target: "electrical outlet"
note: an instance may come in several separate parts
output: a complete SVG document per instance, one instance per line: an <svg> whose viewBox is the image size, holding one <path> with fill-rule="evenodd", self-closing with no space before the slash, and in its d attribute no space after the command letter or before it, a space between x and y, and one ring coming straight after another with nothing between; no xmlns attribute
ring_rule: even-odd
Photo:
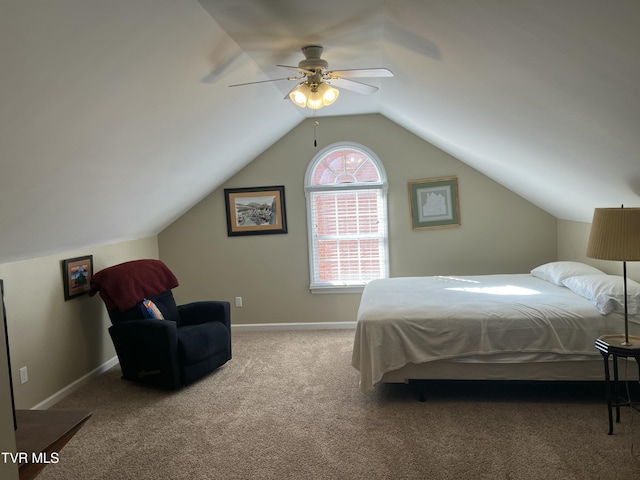
<svg viewBox="0 0 640 480"><path fill-rule="evenodd" d="M243 302L242 297L235 297L235 306L239 308L243 306Z"/></svg>
<svg viewBox="0 0 640 480"><path fill-rule="evenodd" d="M28 379L28 374L27 367L25 366L19 369L21 385L27 383Z"/></svg>

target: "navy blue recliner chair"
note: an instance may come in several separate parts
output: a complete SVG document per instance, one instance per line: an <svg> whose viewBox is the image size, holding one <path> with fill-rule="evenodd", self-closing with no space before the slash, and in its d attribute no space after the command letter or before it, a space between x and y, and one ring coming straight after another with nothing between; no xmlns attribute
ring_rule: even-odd
<svg viewBox="0 0 640 480"><path fill-rule="evenodd" d="M124 379L161 388L176 389L200 379L231 359L230 303L223 301L201 301L177 306L171 290L179 285L177 279L164 263L158 260L135 260L103 269L92 277L90 295L100 294L106 306L112 325L109 330L120 364Z"/></svg>

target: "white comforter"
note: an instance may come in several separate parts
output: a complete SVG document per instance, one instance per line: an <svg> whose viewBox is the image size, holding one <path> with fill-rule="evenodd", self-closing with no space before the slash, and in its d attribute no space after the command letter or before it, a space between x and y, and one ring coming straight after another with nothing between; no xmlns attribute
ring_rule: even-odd
<svg viewBox="0 0 640 480"><path fill-rule="evenodd" d="M603 334L619 332L623 326L621 314L601 315L590 301L577 295L567 288L555 285L527 274L505 275L413 277L376 280L369 283L364 290L360 305L352 359L352 365L360 371L360 389L369 392L385 373L402 367L407 364L501 353L552 353L560 355L579 355L600 356L594 346L594 340Z"/></svg>

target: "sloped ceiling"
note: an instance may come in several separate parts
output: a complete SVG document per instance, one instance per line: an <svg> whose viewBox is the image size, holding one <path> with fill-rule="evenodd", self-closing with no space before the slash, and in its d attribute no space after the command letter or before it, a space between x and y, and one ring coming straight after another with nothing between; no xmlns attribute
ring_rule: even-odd
<svg viewBox="0 0 640 480"><path fill-rule="evenodd" d="M230 84L285 77L291 74L275 64L298 65L302 45L320 44L331 69L388 67L396 77L369 81L381 89L370 97L343 90L337 103L316 113L320 116L378 112L467 163L561 219L589 222L595 206L640 206L640 29L640 3L635 0L565 0L556 2L533 0L328 0L320 1L266 0L2 0L0 8L0 263L83 247L156 234L312 113L282 99L292 86L286 81L228 88Z"/></svg>

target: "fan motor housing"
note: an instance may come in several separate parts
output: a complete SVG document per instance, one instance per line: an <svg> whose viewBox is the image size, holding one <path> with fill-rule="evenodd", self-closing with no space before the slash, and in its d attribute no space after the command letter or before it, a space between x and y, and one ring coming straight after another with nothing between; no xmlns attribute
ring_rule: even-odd
<svg viewBox="0 0 640 480"><path fill-rule="evenodd" d="M322 59L317 58L315 59L307 59L303 60L298 63L298 67L305 70L317 71L328 68L328 62Z"/></svg>
<svg viewBox="0 0 640 480"><path fill-rule="evenodd" d="M311 45L302 47L302 51L305 57L305 59L299 62L298 67L302 69L307 70L313 71L317 73L322 70L326 70L328 67L328 62L325 60L320 58L323 51L323 47L316 45Z"/></svg>

